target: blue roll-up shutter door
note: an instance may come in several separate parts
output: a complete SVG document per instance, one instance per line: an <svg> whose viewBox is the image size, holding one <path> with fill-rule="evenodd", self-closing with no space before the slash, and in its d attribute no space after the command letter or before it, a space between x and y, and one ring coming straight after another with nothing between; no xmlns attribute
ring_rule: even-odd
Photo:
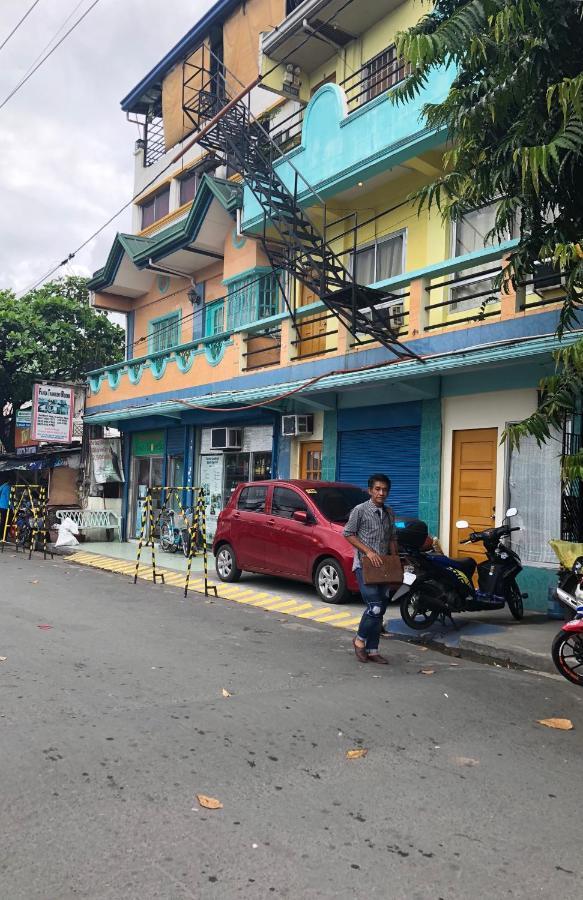
<svg viewBox="0 0 583 900"><path fill-rule="evenodd" d="M366 489L369 476L376 472L384 473L391 478L392 486L388 503L398 516L418 516L419 496L420 443L420 428L416 425L381 429L369 429L339 432L339 480L357 485Z"/></svg>
<svg viewBox="0 0 583 900"><path fill-rule="evenodd" d="M185 427L178 427L176 428L171 428L167 430L167 435L166 452L168 457L175 456L181 456L184 454L185 440Z"/></svg>

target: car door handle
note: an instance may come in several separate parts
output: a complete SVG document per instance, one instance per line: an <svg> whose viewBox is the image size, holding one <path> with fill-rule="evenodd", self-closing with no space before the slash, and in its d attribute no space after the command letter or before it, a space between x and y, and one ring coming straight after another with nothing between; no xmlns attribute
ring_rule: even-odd
<svg viewBox="0 0 583 900"><path fill-rule="evenodd" d="M233 515L234 518L238 519L242 518L241 517L239 512L235 512Z"/></svg>

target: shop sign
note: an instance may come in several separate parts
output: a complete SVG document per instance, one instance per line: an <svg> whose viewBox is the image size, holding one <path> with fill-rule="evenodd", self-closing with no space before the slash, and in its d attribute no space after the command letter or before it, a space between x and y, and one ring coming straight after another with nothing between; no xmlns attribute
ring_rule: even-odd
<svg viewBox="0 0 583 900"><path fill-rule="evenodd" d="M66 443L71 443L74 406L74 390L71 385L45 384L34 384L31 435L31 440L47 442Z"/></svg>
<svg viewBox="0 0 583 900"><path fill-rule="evenodd" d="M224 458L222 454L209 454L200 456L200 487L204 490L205 496L206 526L207 538L211 539L215 535L219 513L222 508L222 498Z"/></svg>
<svg viewBox="0 0 583 900"><path fill-rule="evenodd" d="M133 456L163 456L165 452L165 436L164 431L148 431L134 434L132 440L132 452Z"/></svg>
<svg viewBox="0 0 583 900"><path fill-rule="evenodd" d="M32 409L30 408L28 409L24 409L16 411L16 423L15 421L16 428L30 428L32 419Z"/></svg>
<svg viewBox="0 0 583 900"><path fill-rule="evenodd" d="M104 439L96 439L90 441L91 456L93 471L93 477L96 484L113 483L119 483L124 481L121 451L121 442L119 438L106 438Z"/></svg>
<svg viewBox="0 0 583 900"><path fill-rule="evenodd" d="M34 455L38 449L38 445L34 444L35 445L19 446L16 447L16 456L21 456Z"/></svg>

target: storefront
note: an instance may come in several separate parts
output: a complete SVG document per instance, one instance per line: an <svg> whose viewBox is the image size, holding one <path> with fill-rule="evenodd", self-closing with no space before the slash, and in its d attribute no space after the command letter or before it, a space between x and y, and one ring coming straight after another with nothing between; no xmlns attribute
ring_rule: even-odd
<svg viewBox="0 0 583 900"><path fill-rule="evenodd" d="M199 481L200 486L204 488L207 500L206 515L208 537L214 536L219 512L228 502L231 495L238 485L243 482L264 480L272 478L273 454L273 427L269 425L257 425L237 429L241 434L240 446L218 451L213 449L212 428L203 428L201 434Z"/></svg>
<svg viewBox="0 0 583 900"><path fill-rule="evenodd" d="M163 486L164 476L166 444L166 434L164 429L160 430L136 433L131 436L131 470L128 521L128 536L133 537L138 537L140 533L142 514L148 488ZM153 493L153 505L155 514L159 507L160 496L158 491Z"/></svg>

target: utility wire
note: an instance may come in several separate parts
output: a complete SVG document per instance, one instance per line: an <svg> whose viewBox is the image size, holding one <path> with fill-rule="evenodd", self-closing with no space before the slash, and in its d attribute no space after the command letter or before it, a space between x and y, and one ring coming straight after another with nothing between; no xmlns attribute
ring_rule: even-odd
<svg viewBox="0 0 583 900"><path fill-rule="evenodd" d="M78 26L101 0L93 0L93 2L65 33L46 55L42 57L36 65L28 72L5 98L0 104L0 111L9 101L27 82L32 76L52 55L66 39Z"/></svg>
<svg viewBox="0 0 583 900"><path fill-rule="evenodd" d="M178 161L175 156L170 162L120 208L81 244L74 250L69 253L65 259L54 265L51 269L38 279L30 287L18 292L21 297L32 291L72 259L97 237L117 218L153 185ZM316 28L294 48L288 52L284 58L265 73L261 80L267 77L281 65L285 64L290 57L300 49L324 27L332 22L334 18L356 0L347 0L344 4L331 16L327 20L320 22ZM70 29L53 49L51 54L67 36L72 29ZM87 11L84 16L100 1L96 0ZM10 97L8 97L0 107L4 105ZM33 74L36 69L34 69L27 77ZM76 27L80 20L72 26ZM238 78L235 79L242 84Z"/></svg>
<svg viewBox="0 0 583 900"><path fill-rule="evenodd" d="M86 0L79 0L71 11L55 32L49 41L45 45L40 52L32 62L24 74L26 76L51 46L56 39Z"/></svg>
<svg viewBox="0 0 583 900"><path fill-rule="evenodd" d="M0 45L0 51L1 51L24 22L41 0L35 0L32 4L21 18L16 24L12 30Z"/></svg>

